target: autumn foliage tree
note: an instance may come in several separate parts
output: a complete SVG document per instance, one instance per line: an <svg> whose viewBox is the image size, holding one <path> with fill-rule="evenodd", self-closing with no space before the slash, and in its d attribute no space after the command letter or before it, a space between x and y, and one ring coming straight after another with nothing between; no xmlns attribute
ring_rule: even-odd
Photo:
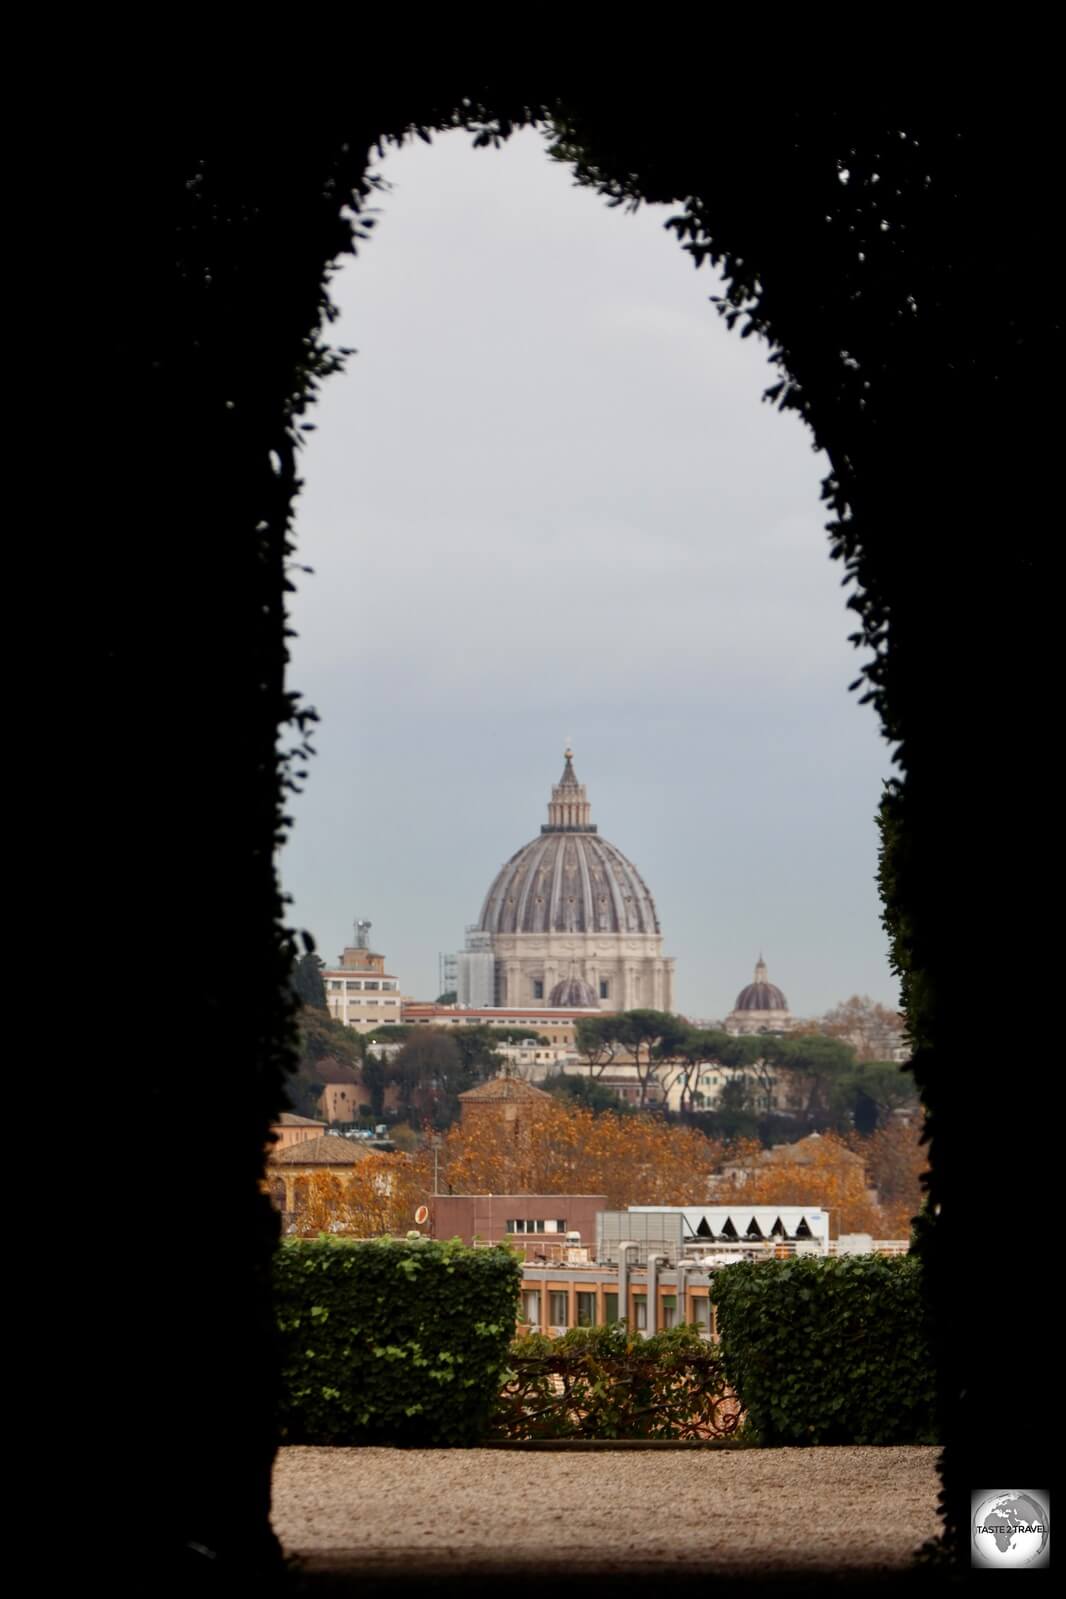
<svg viewBox="0 0 1066 1599"><path fill-rule="evenodd" d="M852 1046L860 1062L889 1059L891 1047L904 1036L905 1020L901 1014L865 996L854 995L838 1004L813 1025L823 1036L839 1039Z"/></svg>
<svg viewBox="0 0 1066 1599"><path fill-rule="evenodd" d="M846 1141L827 1132L816 1141L804 1140L793 1161L788 1158L788 1146L780 1147L772 1161L763 1156L744 1161L730 1160L738 1169L722 1177L716 1188L716 1200L721 1203L763 1205L817 1205L829 1210L831 1235L859 1232L878 1238L907 1239L922 1199L921 1176L926 1164L918 1124L897 1121L878 1129L869 1139L853 1134Z"/></svg>
<svg viewBox="0 0 1066 1599"><path fill-rule="evenodd" d="M709 1177L725 1155L724 1146L692 1128L677 1126L654 1116L598 1114L551 1098L525 1107L518 1125L486 1116L448 1130L439 1153L440 1178L450 1191L460 1193L604 1193L611 1208L624 1208L631 1204L675 1204L704 1201Z"/></svg>
<svg viewBox="0 0 1066 1599"><path fill-rule="evenodd" d="M928 1151L923 1139L922 1119L915 1116L906 1120L895 1118L886 1119L867 1139L855 1138L849 1141L862 1155L873 1184L878 1193L886 1236L902 1238L909 1235L912 1223L920 1208L924 1195L923 1177L928 1164Z"/></svg>
<svg viewBox="0 0 1066 1599"><path fill-rule="evenodd" d="M845 1140L828 1133L797 1146L795 1159L780 1145L770 1161L757 1139L720 1142L693 1128L647 1114L601 1112L550 1097L524 1105L518 1122L485 1115L448 1129L436 1150L440 1188L453 1193L604 1193L609 1209L641 1204L818 1205L830 1210L831 1232L866 1232L878 1238L906 1239L921 1202L925 1153L918 1120L892 1119L868 1138L852 1132ZM410 1155L371 1155L348 1173L324 1172L297 1179L297 1232L308 1237L327 1231L361 1237L403 1233L413 1226L415 1209L433 1193L434 1151L424 1146Z"/></svg>
<svg viewBox="0 0 1066 1599"><path fill-rule="evenodd" d="M801 1162L756 1160L748 1166L723 1178L716 1190L716 1201L727 1205L778 1205L821 1206L829 1211L831 1236L836 1236L841 1232L864 1232L884 1237L880 1209L869 1194L863 1163L850 1160L851 1153L842 1142L829 1134L822 1136L815 1154Z"/></svg>
<svg viewBox="0 0 1066 1599"><path fill-rule="evenodd" d="M416 1163L407 1155L370 1154L354 1168L340 1172L324 1170L298 1176L295 1183L296 1212L292 1230L295 1235L312 1237L324 1232L359 1238L367 1238L405 1233L414 1226L414 1213L423 1196L423 1177Z"/></svg>

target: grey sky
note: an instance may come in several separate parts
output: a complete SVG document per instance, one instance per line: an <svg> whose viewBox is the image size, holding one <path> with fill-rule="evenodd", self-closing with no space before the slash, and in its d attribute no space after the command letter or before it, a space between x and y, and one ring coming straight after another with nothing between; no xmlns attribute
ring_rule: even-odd
<svg viewBox="0 0 1066 1599"><path fill-rule="evenodd" d="M333 281L342 316L331 337L359 352L325 388L302 464L298 557L316 569L294 596L291 681L321 713L316 757L282 867L294 925L309 928L332 963L360 914L408 993L435 996L438 951L459 947L498 866L539 829L568 736L600 830L636 862L656 897L668 952L676 956L678 1008L694 1016L723 1016L761 950L796 1013L816 1014L855 991L896 1003L877 900L875 807L891 762L871 711L845 690L859 669L839 566L829 561L819 487L826 470L799 421L760 402L771 375L764 348L726 331L708 301L716 280L693 266L663 225L669 210L613 211L546 158L536 133L524 132L500 152L473 149L463 133L392 153L380 170L391 183L373 240Z"/></svg>

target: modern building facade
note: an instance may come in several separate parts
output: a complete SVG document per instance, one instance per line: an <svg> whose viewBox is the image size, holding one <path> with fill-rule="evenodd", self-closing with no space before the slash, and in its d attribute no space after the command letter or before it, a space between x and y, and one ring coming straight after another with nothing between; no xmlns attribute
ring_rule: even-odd
<svg viewBox="0 0 1066 1599"><path fill-rule="evenodd" d="M712 1274L687 1264L620 1271L618 1264L544 1265L528 1262L523 1267L518 1332L540 1332L549 1336L560 1336L571 1328L610 1325L621 1320L644 1337L683 1323L697 1326L708 1341L717 1337L711 1290Z"/></svg>
<svg viewBox="0 0 1066 1599"><path fill-rule="evenodd" d="M485 943L470 954L492 953L495 1006L513 1009L561 1007L610 1011L649 1008L671 1011L674 1005L674 960L666 956L655 901L636 867L617 847L601 837L593 821L585 786L577 780L569 747L560 781L552 787L547 824L503 865L488 889L474 933L482 935Z"/></svg>

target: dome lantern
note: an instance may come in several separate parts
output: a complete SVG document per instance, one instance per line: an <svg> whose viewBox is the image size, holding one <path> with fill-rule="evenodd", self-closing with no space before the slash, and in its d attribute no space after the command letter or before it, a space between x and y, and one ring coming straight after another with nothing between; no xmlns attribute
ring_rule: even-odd
<svg viewBox="0 0 1066 1599"><path fill-rule="evenodd" d="M553 785L551 798L548 807L549 822L542 825L541 832L570 831L596 832L596 827L590 822L590 805L587 798L585 785L579 783L573 768L573 750L568 746L564 752L565 764L559 783Z"/></svg>

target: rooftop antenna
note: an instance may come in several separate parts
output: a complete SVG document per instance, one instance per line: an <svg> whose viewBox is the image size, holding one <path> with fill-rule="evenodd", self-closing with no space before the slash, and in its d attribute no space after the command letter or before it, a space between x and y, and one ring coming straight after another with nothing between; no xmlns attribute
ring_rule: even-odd
<svg viewBox="0 0 1066 1599"><path fill-rule="evenodd" d="M355 923L355 949L369 950L369 931L372 925L371 921L359 919Z"/></svg>

